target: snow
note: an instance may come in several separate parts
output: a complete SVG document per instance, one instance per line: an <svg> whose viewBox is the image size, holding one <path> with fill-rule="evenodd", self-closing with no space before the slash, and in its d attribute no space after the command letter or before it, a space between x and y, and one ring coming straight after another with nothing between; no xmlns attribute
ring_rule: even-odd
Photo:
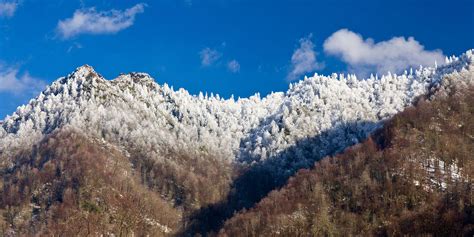
<svg viewBox="0 0 474 237"><path fill-rule="evenodd" d="M444 191L447 187L447 180L458 181L463 179L461 176L461 168L455 163L447 165L444 161L436 157L431 157L425 161L421 164L424 169L427 173L429 177L429 184L439 187Z"/></svg>
<svg viewBox="0 0 474 237"><path fill-rule="evenodd" d="M88 65L80 67L68 76L60 78L29 103L19 107L16 112L0 123L0 157L5 157L23 147L31 146L40 140L43 136L63 127L69 126L79 129L89 136L102 139L130 151L138 149L160 159L167 159L164 155L174 150L182 150L195 154L210 152L230 161L253 163L277 156L304 139L316 139L317 143L310 150L301 152L297 158L304 164L307 155L322 156L344 148L365 138L384 121L411 104L416 97L443 85L443 78L454 75L473 73L473 50L458 57L447 58L445 65L432 68L422 68L399 75L390 73L361 80L354 75L334 75L328 76L316 75L290 85L289 91L270 94L262 99L259 94L247 98L223 99L218 96L204 94L192 95L184 89L175 90L167 85L159 85L146 73L124 74L113 80L106 80ZM5 158L0 161L7 165L10 160ZM463 76L464 80L472 80L472 76Z"/></svg>

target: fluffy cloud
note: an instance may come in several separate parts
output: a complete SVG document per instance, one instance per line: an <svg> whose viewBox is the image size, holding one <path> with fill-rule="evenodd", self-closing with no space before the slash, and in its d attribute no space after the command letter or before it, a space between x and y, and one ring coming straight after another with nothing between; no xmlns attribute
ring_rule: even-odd
<svg viewBox="0 0 474 237"><path fill-rule="evenodd" d="M229 62L228 61L227 67L230 72L235 73L240 72L240 67L241 67L238 61L234 60L233 60Z"/></svg>
<svg viewBox="0 0 474 237"><path fill-rule="evenodd" d="M38 79L30 76L27 72L21 75L18 68L14 68L10 67L10 68L0 66L0 93L5 92L16 94L29 93L35 93L41 90L46 86L45 82Z"/></svg>
<svg viewBox="0 0 474 237"><path fill-rule="evenodd" d="M98 11L94 8L80 9L75 11L72 17L58 22L57 29L58 33L65 39L73 37L80 34L113 34L125 29L133 25L137 14L144 12L145 4L141 3L130 8L123 10Z"/></svg>
<svg viewBox="0 0 474 237"><path fill-rule="evenodd" d="M322 68L321 64L317 62L316 55L314 48L315 47L311 39L311 34L310 36L300 39L299 43L299 47L294 52L291 59L291 68L289 73L286 78L291 81L291 80L295 80L306 73L314 72L316 70Z"/></svg>
<svg viewBox="0 0 474 237"><path fill-rule="evenodd" d="M425 50L423 45L422 45L412 37L406 39L403 37L395 37L389 40L376 43L370 38L364 40L362 36L346 29L341 29L330 36L324 43L324 49L327 54L334 55L340 57L344 62L348 64L349 68L357 73L365 75L370 71L375 71L382 74L388 71L395 72L399 72L409 67L417 67L420 65L434 65L435 61L442 64L444 61L444 56L440 50L429 51Z"/></svg>
<svg viewBox="0 0 474 237"><path fill-rule="evenodd" d="M16 1L6 1L4 2L0 2L0 17L6 17L8 18L13 16L18 6L18 2Z"/></svg>
<svg viewBox="0 0 474 237"><path fill-rule="evenodd" d="M201 64L203 66L210 66L219 60L222 56L222 54L216 50L209 48L205 48L200 52Z"/></svg>

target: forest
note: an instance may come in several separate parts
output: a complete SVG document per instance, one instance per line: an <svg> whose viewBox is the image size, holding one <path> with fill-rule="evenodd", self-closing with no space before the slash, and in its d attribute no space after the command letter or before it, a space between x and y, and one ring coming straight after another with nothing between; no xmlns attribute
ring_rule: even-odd
<svg viewBox="0 0 474 237"><path fill-rule="evenodd" d="M345 236L349 235L394 236L470 236L474 233L473 177L474 173L474 116L474 86L464 88L451 87L433 99L420 98L414 107L410 107L393 118L364 142L346 149L342 154L325 158L318 162L310 169L300 170L282 189L273 191L253 208L242 211L232 217L217 234L221 236Z"/></svg>

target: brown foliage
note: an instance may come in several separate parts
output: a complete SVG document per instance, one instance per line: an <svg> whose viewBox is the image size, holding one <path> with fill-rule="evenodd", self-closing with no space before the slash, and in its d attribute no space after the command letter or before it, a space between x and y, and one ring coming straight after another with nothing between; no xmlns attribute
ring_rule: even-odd
<svg viewBox="0 0 474 237"><path fill-rule="evenodd" d="M232 166L229 162L210 154L198 156L192 156L185 152L171 152L162 156L166 159L158 160L149 157L139 151L135 151L131 157L131 161L135 169L140 173L142 182L152 189L160 193L169 200L175 203L176 206L182 206L187 213L207 204L218 202L228 193L232 176Z"/></svg>
<svg viewBox="0 0 474 237"><path fill-rule="evenodd" d="M166 236L166 232L177 229L180 216L179 212L174 209L156 193L146 189L134 175L129 162L118 150L87 139L76 132L65 129L48 137L29 152L26 151L15 157L15 167L2 169L3 182L1 183L0 202L0 212L4 215L0 228L2 235L11 234L29 235L36 234L53 236L89 236L105 235L128 236L133 234L138 236L151 235Z"/></svg>
<svg viewBox="0 0 474 237"><path fill-rule="evenodd" d="M430 100L421 98L415 107L409 108L386 123L384 127L365 142L348 149L343 153L334 157L329 157L317 162L312 170L300 170L282 190L272 192L252 209L240 212L226 222L218 235L225 236L341 236L355 235L372 236L432 235L437 236L456 236L473 234L474 228L474 211L472 187L474 171L474 87L459 92L453 87L448 96L440 96Z"/></svg>

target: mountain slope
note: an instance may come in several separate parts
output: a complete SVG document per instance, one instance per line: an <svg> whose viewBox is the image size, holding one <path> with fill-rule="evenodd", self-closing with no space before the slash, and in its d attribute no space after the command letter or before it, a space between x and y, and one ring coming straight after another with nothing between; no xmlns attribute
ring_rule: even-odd
<svg viewBox="0 0 474 237"><path fill-rule="evenodd" d="M334 157L329 157L317 162L311 170L301 170L280 190L272 192L252 209L239 213L226 222L219 235L224 236L345 236L349 235L380 236L416 236L420 235L441 236L471 236L474 232L474 204L473 200L474 148L474 85L457 84L458 78L445 78L442 89L417 102L415 107L410 107L389 121L365 142L349 148L343 153Z"/></svg>
<svg viewBox="0 0 474 237"><path fill-rule="evenodd" d="M0 212L4 218L0 222L0 232L2 236L19 236L28 235L61 236L114 235L119 236L135 234L142 235L151 234L162 236L173 232L179 227L180 213L176 210L157 193L149 190L146 186L142 185L136 174L131 168L127 157L123 156L116 148L99 141L91 140L78 131L70 128L64 128L49 135L31 149L18 154L14 157L15 163L14 168L1 170Z"/></svg>
<svg viewBox="0 0 474 237"><path fill-rule="evenodd" d="M273 156L250 165L245 165L240 169L238 174L231 184L232 190L223 201L215 204L204 207L192 215L191 222L187 226L186 233L197 233L204 234L219 231L225 220L229 219L238 211L252 207L268 194L272 190L281 188L294 173L300 168L309 168L317 161L327 155L337 154L349 145L357 143L357 139L352 140L349 138L360 137L359 140L365 139L368 133L381 126L383 122L377 121L351 120L347 121L336 119L336 124L324 131L297 141L291 146ZM453 83L460 87L465 87L472 84L474 80L472 65L464 69L450 73L436 75L433 84L429 84L426 93L431 94L439 91L443 91ZM351 106L357 106L350 103L346 105L337 100L329 104L335 105L336 109L323 110L323 113L333 112L334 117L351 111ZM442 72L451 69L453 65L437 69ZM311 123L300 125L302 129L308 130ZM387 99L397 97L387 92ZM275 119L270 122L275 124L282 120ZM273 139L278 139L279 135L269 136Z"/></svg>

